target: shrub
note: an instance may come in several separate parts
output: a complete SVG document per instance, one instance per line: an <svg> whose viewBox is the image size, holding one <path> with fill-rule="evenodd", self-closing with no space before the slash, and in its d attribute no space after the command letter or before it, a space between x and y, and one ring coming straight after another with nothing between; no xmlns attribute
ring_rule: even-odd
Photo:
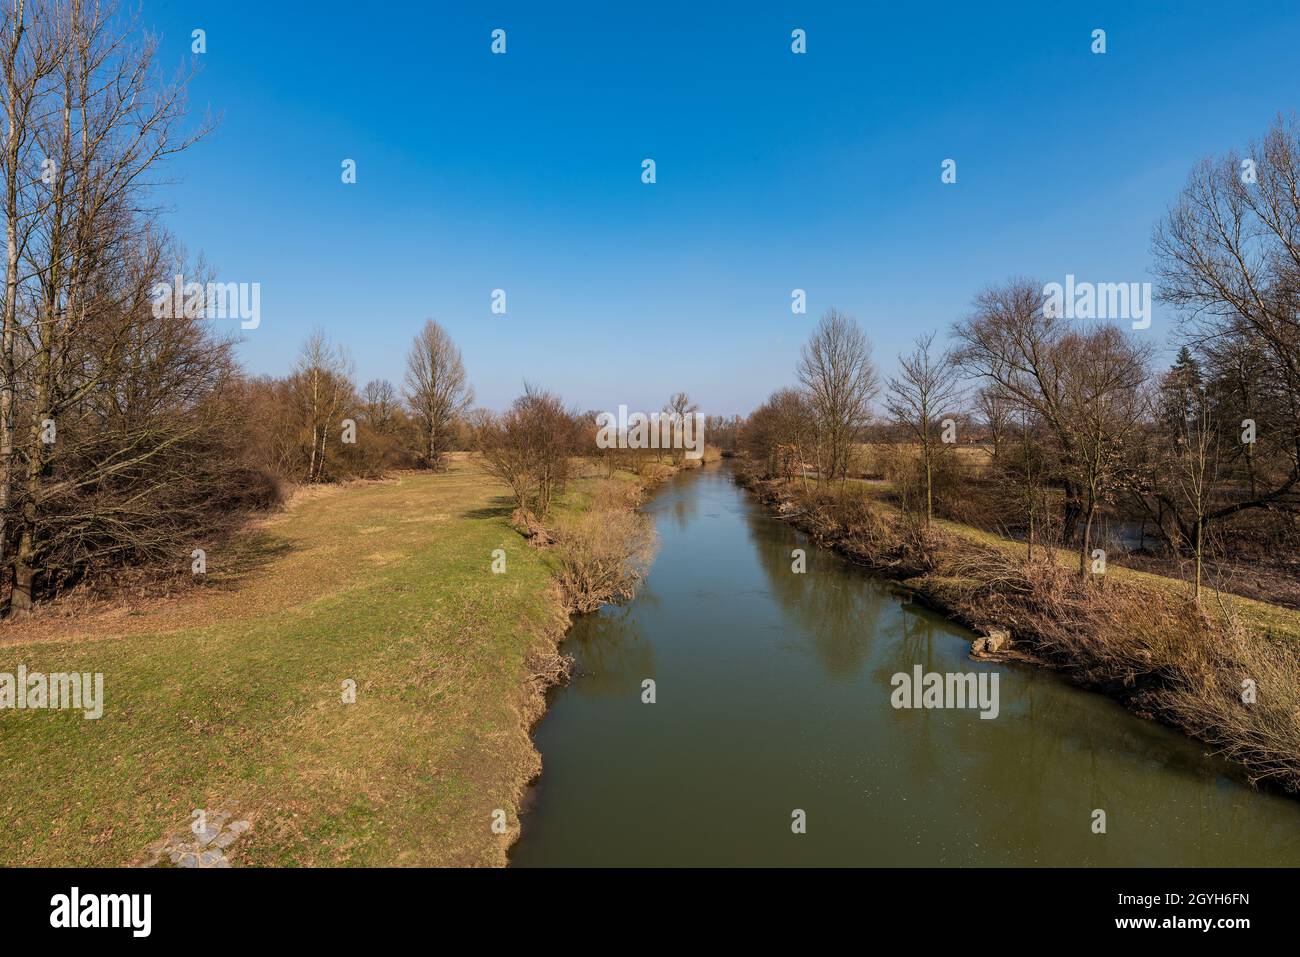
<svg viewBox="0 0 1300 957"><path fill-rule="evenodd" d="M626 600L631 597L650 565L656 542L653 526L649 518L639 512L616 509L598 509L562 516L550 531L558 564L557 577L570 608L578 612L592 612L605 602Z"/></svg>

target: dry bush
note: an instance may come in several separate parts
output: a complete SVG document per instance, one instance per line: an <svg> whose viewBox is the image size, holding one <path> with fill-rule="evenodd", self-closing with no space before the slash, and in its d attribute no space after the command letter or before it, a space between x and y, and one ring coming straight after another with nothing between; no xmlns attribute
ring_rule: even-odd
<svg viewBox="0 0 1300 957"><path fill-rule="evenodd" d="M591 492L592 502L591 511L630 510L640 504L643 496L642 488L636 484L612 479L607 479L594 483Z"/></svg>
<svg viewBox="0 0 1300 957"><path fill-rule="evenodd" d="M1291 791L1300 790L1300 658L1300 648L1288 640L1254 636L1230 615L1221 615L1210 631L1213 640L1202 644L1175 668L1168 688L1160 693L1161 702L1190 732L1215 746L1227 757L1247 765L1253 781L1273 780ZM1247 680L1253 681L1254 702L1248 703L1242 699Z"/></svg>
<svg viewBox="0 0 1300 957"><path fill-rule="evenodd" d="M558 396L526 384L524 394L515 400L506 412L498 416L484 414L476 430L476 442L484 470L509 486L519 511L531 515L538 521L545 520L554 495L562 491L574 465L573 456L580 440L581 427L576 414L566 409Z"/></svg>
<svg viewBox="0 0 1300 957"><path fill-rule="evenodd" d="M577 612L594 612L602 603L629 599L647 572L655 550L656 538L651 520L639 512L617 508L593 510L562 516L550 530L558 563L557 578L570 607Z"/></svg>
<svg viewBox="0 0 1300 957"><path fill-rule="evenodd" d="M643 462L640 469L639 474L646 482L647 486L653 486L664 481L675 473L674 467L665 463L651 462Z"/></svg>
<svg viewBox="0 0 1300 957"><path fill-rule="evenodd" d="M898 575L911 575L920 570L919 556L924 552L919 530L907 521L892 516L866 495L820 486L778 486L765 493L769 499L789 497L782 508L797 526L809 533L818 544L837 549L850 558L872 567Z"/></svg>
<svg viewBox="0 0 1300 957"><path fill-rule="evenodd" d="M1084 684L1106 690L1209 743L1226 756L1245 765L1253 781L1271 780L1294 792L1300 788L1300 650L1294 643L1250 633L1225 607L1201 606L1186 596L1114 579L1084 579L1052 558L1026 562L994 549L973 549L945 563L944 572L977 582L956 599L962 614L1006 626L1046 658ZM1257 701L1247 704L1242 698L1245 679L1253 680Z"/></svg>
<svg viewBox="0 0 1300 957"><path fill-rule="evenodd" d="M855 478L877 480L884 478L886 458L891 445L875 443L860 443L853 446L850 453L848 477Z"/></svg>
<svg viewBox="0 0 1300 957"><path fill-rule="evenodd" d="M893 497L907 514L924 513L926 506L926 478L920 443L882 443L872 448L879 470L893 488ZM958 455L952 446L939 446L933 452L930 481L936 515L944 515L952 511L951 504L968 494L969 490Z"/></svg>
<svg viewBox="0 0 1300 957"><path fill-rule="evenodd" d="M1024 507L1014 494L1009 494L1006 482L970 480L956 484L936 501L936 514L941 517L977 528L1003 533L1013 529L1022 529L1025 523Z"/></svg>
<svg viewBox="0 0 1300 957"><path fill-rule="evenodd" d="M1198 624L1187 603L1178 597L1113 579L1080 577L1076 569L1064 567L1051 552L1030 562L997 549L974 549L947 563L945 567L976 583L966 599L989 618L1007 625L1020 636L1029 638L1037 650L1085 683L1114 691L1133 690L1149 680L1164 676L1191 644L1187 629Z"/></svg>

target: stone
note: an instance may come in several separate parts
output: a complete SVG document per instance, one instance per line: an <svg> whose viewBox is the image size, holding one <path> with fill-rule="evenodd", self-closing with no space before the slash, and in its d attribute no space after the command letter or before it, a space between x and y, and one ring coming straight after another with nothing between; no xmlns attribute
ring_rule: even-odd
<svg viewBox="0 0 1300 957"><path fill-rule="evenodd" d="M219 851L213 850L203 851L199 858L200 867L214 867L223 856Z"/></svg>
<svg viewBox="0 0 1300 957"><path fill-rule="evenodd" d="M185 868L197 868L199 864L199 858L193 853L185 853L180 859L179 866Z"/></svg>
<svg viewBox="0 0 1300 957"><path fill-rule="evenodd" d="M209 824L205 829L196 834L196 841L200 846L210 844L219 834L221 830Z"/></svg>
<svg viewBox="0 0 1300 957"><path fill-rule="evenodd" d="M986 634L977 638L972 644L972 652L976 654L994 654L1007 649L1012 642L1009 630L1000 628L988 628Z"/></svg>
<svg viewBox="0 0 1300 957"><path fill-rule="evenodd" d="M231 830L227 830L220 835L213 843L216 848L225 849L235 842L240 837L239 833Z"/></svg>
<svg viewBox="0 0 1300 957"><path fill-rule="evenodd" d="M240 821L237 821L229 825L229 829L235 833L240 834L247 830L251 827L251 823L245 819Z"/></svg>

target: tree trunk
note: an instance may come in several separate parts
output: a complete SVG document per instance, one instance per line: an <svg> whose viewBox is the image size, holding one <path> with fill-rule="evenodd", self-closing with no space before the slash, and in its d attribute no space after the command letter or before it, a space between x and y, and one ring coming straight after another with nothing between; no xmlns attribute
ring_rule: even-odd
<svg viewBox="0 0 1300 957"><path fill-rule="evenodd" d="M1203 521L1198 514L1195 535L1195 566L1194 589L1194 600L1199 604L1201 593L1203 550Z"/></svg>
<svg viewBox="0 0 1300 957"><path fill-rule="evenodd" d="M9 616L14 619L28 616L32 609L34 570L34 550L30 523L24 523L15 557L14 568L14 577L9 606Z"/></svg>
<svg viewBox="0 0 1300 957"><path fill-rule="evenodd" d="M1066 496L1063 507L1063 526L1061 530L1061 547L1068 547L1077 533L1077 527L1081 519L1085 514L1085 508L1081 501L1080 494L1067 485L1065 490Z"/></svg>
<svg viewBox="0 0 1300 957"><path fill-rule="evenodd" d="M1085 521L1080 551L1080 575L1086 577L1088 573L1087 562L1091 549L1091 533L1095 512L1095 505L1089 503L1085 513Z"/></svg>
<svg viewBox="0 0 1300 957"><path fill-rule="evenodd" d="M925 453L926 496L926 517L925 526L928 531L932 520L932 471L931 454L927 446Z"/></svg>
<svg viewBox="0 0 1300 957"><path fill-rule="evenodd" d="M23 617L31 613L33 602L33 587L36 571L36 532L39 516L38 512L43 470L45 466L45 449L39 415L34 418L31 433L31 448L26 467L26 493L19 518L18 543L14 560L14 576L8 611L11 617ZM39 398L44 405L48 395L46 388L41 388Z"/></svg>
<svg viewBox="0 0 1300 957"><path fill-rule="evenodd" d="M1027 560L1032 563L1035 531L1035 510L1032 501L1028 508L1028 525L1027 548Z"/></svg>
<svg viewBox="0 0 1300 957"><path fill-rule="evenodd" d="M8 50L6 96L8 125L6 148L7 163L5 188L6 236L6 286L0 337L0 585L7 565L8 522L13 476L15 385L14 351L17 319L17 297L19 254L17 231L18 203L19 149L17 105L17 91L13 76L22 35L22 6L15 11L15 21Z"/></svg>

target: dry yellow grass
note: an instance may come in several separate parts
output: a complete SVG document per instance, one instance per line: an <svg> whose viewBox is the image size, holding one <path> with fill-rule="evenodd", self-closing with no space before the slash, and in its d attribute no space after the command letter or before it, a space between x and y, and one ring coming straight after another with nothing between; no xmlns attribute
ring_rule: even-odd
<svg viewBox="0 0 1300 957"><path fill-rule="evenodd" d="M1282 636L1300 640L1300 611L1216 590L1205 590L1203 600L1209 602L1223 602L1225 607L1240 619L1251 631L1266 635ZM973 543L999 548L1013 554L1023 554L1026 547L1024 542L1017 541L968 525L948 520L936 519L935 524L945 531ZM1186 582L1163 575L1127 568L1112 562L1107 569L1107 574L1120 580L1144 584L1171 593L1186 594L1190 588ZM894 514L898 510L883 497L892 488L887 482L876 480L850 480L853 486L872 498L878 506ZM1053 551L1062 564L1069 566L1077 562L1077 552L1055 547ZM961 447L959 451L968 452L976 460L982 449ZM1038 551L1046 546L1035 546Z"/></svg>

